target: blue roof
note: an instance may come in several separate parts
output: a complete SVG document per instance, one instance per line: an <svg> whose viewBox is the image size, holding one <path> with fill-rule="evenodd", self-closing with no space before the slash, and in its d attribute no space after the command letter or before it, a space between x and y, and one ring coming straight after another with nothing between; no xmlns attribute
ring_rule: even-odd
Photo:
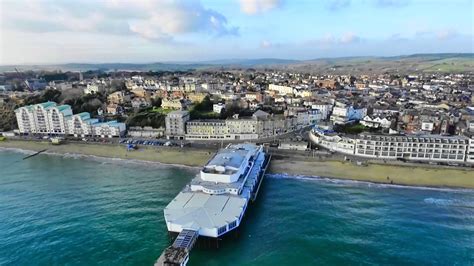
<svg viewBox="0 0 474 266"><path fill-rule="evenodd" d="M111 121L104 122L98 123L97 122L97 126L107 125L112 126L116 126L122 124L124 124L116 121L117 120L113 120Z"/></svg>
<svg viewBox="0 0 474 266"><path fill-rule="evenodd" d="M43 108L47 108L56 106L56 103L51 101L47 101L49 102L46 102L38 104L39 106L40 104Z"/></svg>

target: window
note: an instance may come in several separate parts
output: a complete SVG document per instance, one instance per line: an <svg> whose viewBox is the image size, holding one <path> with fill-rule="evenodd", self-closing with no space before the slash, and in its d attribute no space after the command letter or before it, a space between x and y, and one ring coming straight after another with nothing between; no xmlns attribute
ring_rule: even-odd
<svg viewBox="0 0 474 266"><path fill-rule="evenodd" d="M223 226L219 228L218 231L218 235L220 235L226 232L227 230L227 226Z"/></svg>
<svg viewBox="0 0 474 266"><path fill-rule="evenodd" d="M235 228L237 225L237 221L234 221L230 223L229 226L229 230Z"/></svg>

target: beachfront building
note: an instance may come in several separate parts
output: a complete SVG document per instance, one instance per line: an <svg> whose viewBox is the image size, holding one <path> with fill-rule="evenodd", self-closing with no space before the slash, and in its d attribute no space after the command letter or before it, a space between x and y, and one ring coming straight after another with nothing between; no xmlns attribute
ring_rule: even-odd
<svg viewBox="0 0 474 266"><path fill-rule="evenodd" d="M432 161L461 162L465 162L469 141L466 137L460 136L424 135L383 135L361 134L359 138L356 140L357 144L355 148L355 155L374 158L379 158L394 159L401 158L409 160Z"/></svg>
<svg viewBox="0 0 474 266"><path fill-rule="evenodd" d="M474 164L474 134L470 134L469 137L469 145L467 149L467 155L466 162L468 162L472 164Z"/></svg>
<svg viewBox="0 0 474 266"><path fill-rule="evenodd" d="M46 109L47 116L46 116L49 134L53 134L63 135L67 134L67 121L71 118L72 114L72 111L71 106L67 105L61 105L59 106L53 106L51 107Z"/></svg>
<svg viewBox="0 0 474 266"><path fill-rule="evenodd" d="M186 140L242 140L257 139L259 135L258 133L259 121L253 118L246 118L242 119L234 118L236 119L216 120L196 120L187 122L186 127Z"/></svg>
<svg viewBox="0 0 474 266"><path fill-rule="evenodd" d="M354 153L356 142L355 138L348 137L339 135L329 131L316 127L309 133L310 140L317 145L329 150L333 152L337 152L350 155L353 155Z"/></svg>
<svg viewBox="0 0 474 266"><path fill-rule="evenodd" d="M38 104L21 107L15 110L19 132L22 134L66 134L67 120L72 115L72 111L70 105L65 105L57 106L55 102L46 102Z"/></svg>
<svg viewBox="0 0 474 266"><path fill-rule="evenodd" d="M125 132L125 124L114 121L99 124L97 119L91 119L90 114L86 112L77 114L73 114L70 105L58 105L54 102L46 102L38 104L21 107L15 110L18 125L19 129L19 133L24 134L65 135L70 135L78 137L92 136L117 137L121 135Z"/></svg>
<svg viewBox="0 0 474 266"><path fill-rule="evenodd" d="M257 139L258 135L256 129L258 121L251 119L229 119L225 120L205 120L189 121L186 125L186 140L234 140Z"/></svg>
<svg viewBox="0 0 474 266"><path fill-rule="evenodd" d="M189 112L187 111L172 111L166 116L165 121L165 126L166 130L165 133L168 139L184 139L184 137L186 133L186 122L188 122L190 118Z"/></svg>
<svg viewBox="0 0 474 266"><path fill-rule="evenodd" d="M103 138L107 137L109 138L121 136L125 133L126 128L124 123L120 123L116 121L110 121L106 122L93 124L92 129L93 129L93 133L95 136L99 136Z"/></svg>
<svg viewBox="0 0 474 266"><path fill-rule="evenodd" d="M190 121L186 123L186 140L249 140L270 137L288 132L296 129L297 125L297 119L295 118L279 116L271 116L264 111L258 110L250 117L246 117L242 118L237 116L223 120L200 120Z"/></svg>
<svg viewBox="0 0 474 266"><path fill-rule="evenodd" d="M225 120L195 120L187 122L186 127L186 139L205 139L203 140L212 139L227 139L231 138L228 127L226 124Z"/></svg>
<svg viewBox="0 0 474 266"><path fill-rule="evenodd" d="M474 157L474 147L471 151L472 140L464 136L447 136L430 134L420 135L380 135L363 133L357 136L341 136L332 132L328 132L315 128L309 134L311 141L321 147L344 154L377 159L396 159L418 161L424 161L453 163L474 162L469 158L470 154Z"/></svg>
<svg viewBox="0 0 474 266"><path fill-rule="evenodd" d="M87 112L83 112L78 114L72 115L72 116L70 120L68 120L68 134L77 137L82 137L89 136L93 134L93 125L97 123L98 123L98 119L93 119L91 118L89 113Z"/></svg>

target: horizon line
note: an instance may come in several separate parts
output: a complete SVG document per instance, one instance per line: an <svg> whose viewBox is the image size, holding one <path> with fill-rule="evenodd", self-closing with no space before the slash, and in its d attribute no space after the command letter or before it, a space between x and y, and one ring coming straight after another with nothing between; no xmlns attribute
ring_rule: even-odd
<svg viewBox="0 0 474 266"><path fill-rule="evenodd" d="M54 66L58 65L79 64L87 64L91 65L106 64L128 64L132 65L161 64L214 64L219 65L228 63L218 63L218 61L240 61L263 60L281 60L301 62L318 60L333 59L358 58L390 58L399 57L435 55L473 55L474 57L474 52L441 52L439 53L422 53L404 54L385 56L371 55L349 56L320 57L314 58L305 59L283 58L271 57L249 58L228 58L216 59L193 61L182 60L174 61L168 61L170 60L162 61L134 62L82 62L78 61L50 63L33 63L11 64L4 64L0 63L0 67L17 66ZM227 64L233 64L232 62Z"/></svg>

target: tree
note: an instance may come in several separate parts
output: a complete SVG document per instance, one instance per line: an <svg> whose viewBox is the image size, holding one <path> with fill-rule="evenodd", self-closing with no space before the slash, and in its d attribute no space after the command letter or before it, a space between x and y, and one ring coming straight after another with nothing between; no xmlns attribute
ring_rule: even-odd
<svg viewBox="0 0 474 266"><path fill-rule="evenodd" d="M61 91L54 89L48 89L46 90L45 90L42 96L42 100L43 102L50 101L59 102L59 98L61 95Z"/></svg>
<svg viewBox="0 0 474 266"><path fill-rule="evenodd" d="M153 107L157 107L157 108L161 107L162 103L162 98L158 97L156 98L151 99L151 103Z"/></svg>
<svg viewBox="0 0 474 266"><path fill-rule="evenodd" d="M212 111L213 109L213 103L208 95L202 101L194 106L194 110L201 112L205 112Z"/></svg>

